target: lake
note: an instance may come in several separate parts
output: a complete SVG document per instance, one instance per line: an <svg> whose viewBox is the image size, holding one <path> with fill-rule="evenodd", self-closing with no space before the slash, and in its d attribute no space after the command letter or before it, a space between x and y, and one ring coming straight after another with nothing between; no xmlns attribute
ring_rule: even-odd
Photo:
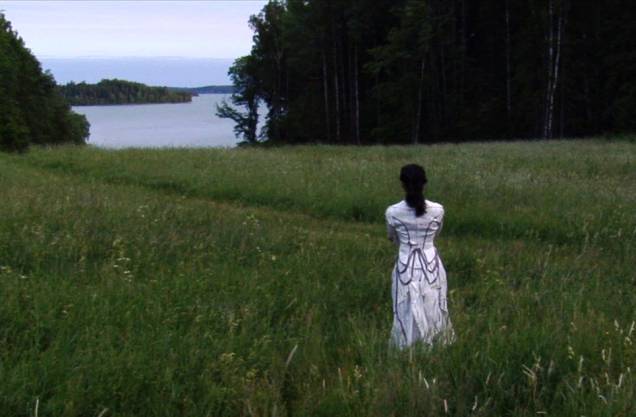
<svg viewBox="0 0 636 417"><path fill-rule="evenodd" d="M110 148L139 147L234 147L238 141L233 133L234 122L228 119L221 119L215 115L216 105L224 99L229 99L229 95L202 94L196 97L189 103L93 106L74 106L73 111L86 116L91 125L88 144Z"/></svg>

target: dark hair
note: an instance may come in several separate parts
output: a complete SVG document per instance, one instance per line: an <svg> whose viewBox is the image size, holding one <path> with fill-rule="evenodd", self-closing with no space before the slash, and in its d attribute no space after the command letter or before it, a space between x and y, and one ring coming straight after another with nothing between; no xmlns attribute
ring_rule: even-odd
<svg viewBox="0 0 636 417"><path fill-rule="evenodd" d="M405 199L409 207L414 208L417 218L426 212L423 192L423 188L427 181L425 170L422 166L415 164L409 164L401 167L400 180L406 193Z"/></svg>

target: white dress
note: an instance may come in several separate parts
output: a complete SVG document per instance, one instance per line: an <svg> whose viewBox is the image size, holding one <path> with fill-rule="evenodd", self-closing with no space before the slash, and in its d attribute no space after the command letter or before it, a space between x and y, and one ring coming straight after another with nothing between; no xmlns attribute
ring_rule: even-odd
<svg viewBox="0 0 636 417"><path fill-rule="evenodd" d="M388 237L400 247L392 275L393 325L391 335L391 343L399 348L405 348L420 340L429 346L435 342L448 343L454 341L454 334L447 307L447 279L445 270L434 243L434 239L442 229L444 213L443 205L426 200L426 211L421 217L416 217L415 210L402 201L389 207L386 211Z"/></svg>

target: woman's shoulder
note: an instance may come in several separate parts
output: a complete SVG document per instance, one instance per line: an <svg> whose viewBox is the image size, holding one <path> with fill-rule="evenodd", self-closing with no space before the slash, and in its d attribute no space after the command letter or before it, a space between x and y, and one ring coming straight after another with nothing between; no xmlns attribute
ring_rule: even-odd
<svg viewBox="0 0 636 417"><path fill-rule="evenodd" d="M428 212L434 215L443 215L444 213L444 208L442 204L428 200L425 200L427 212Z"/></svg>
<svg viewBox="0 0 636 417"><path fill-rule="evenodd" d="M403 210L404 210L405 207L408 208L407 203L403 200L389 206L386 210L386 214L394 214Z"/></svg>
<svg viewBox="0 0 636 417"><path fill-rule="evenodd" d="M385 211L385 215L398 218L406 216L407 217L412 216L413 209L407 204L405 200L401 201L389 206ZM426 212L434 217L443 217L444 213L444 208L442 204L428 200L425 200L426 208Z"/></svg>

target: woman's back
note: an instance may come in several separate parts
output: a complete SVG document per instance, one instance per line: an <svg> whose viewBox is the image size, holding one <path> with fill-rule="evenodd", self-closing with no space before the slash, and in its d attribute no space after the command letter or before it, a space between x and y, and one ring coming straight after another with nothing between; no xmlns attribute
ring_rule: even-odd
<svg viewBox="0 0 636 417"><path fill-rule="evenodd" d="M413 248L428 249L434 247L434 240L441 230L443 225L444 209L442 205L425 199L425 213L418 217L415 214L415 209L411 208L404 200L389 207L386 211L386 220L389 231L389 235L393 234L393 240L400 245L400 257L404 256L408 256Z"/></svg>

